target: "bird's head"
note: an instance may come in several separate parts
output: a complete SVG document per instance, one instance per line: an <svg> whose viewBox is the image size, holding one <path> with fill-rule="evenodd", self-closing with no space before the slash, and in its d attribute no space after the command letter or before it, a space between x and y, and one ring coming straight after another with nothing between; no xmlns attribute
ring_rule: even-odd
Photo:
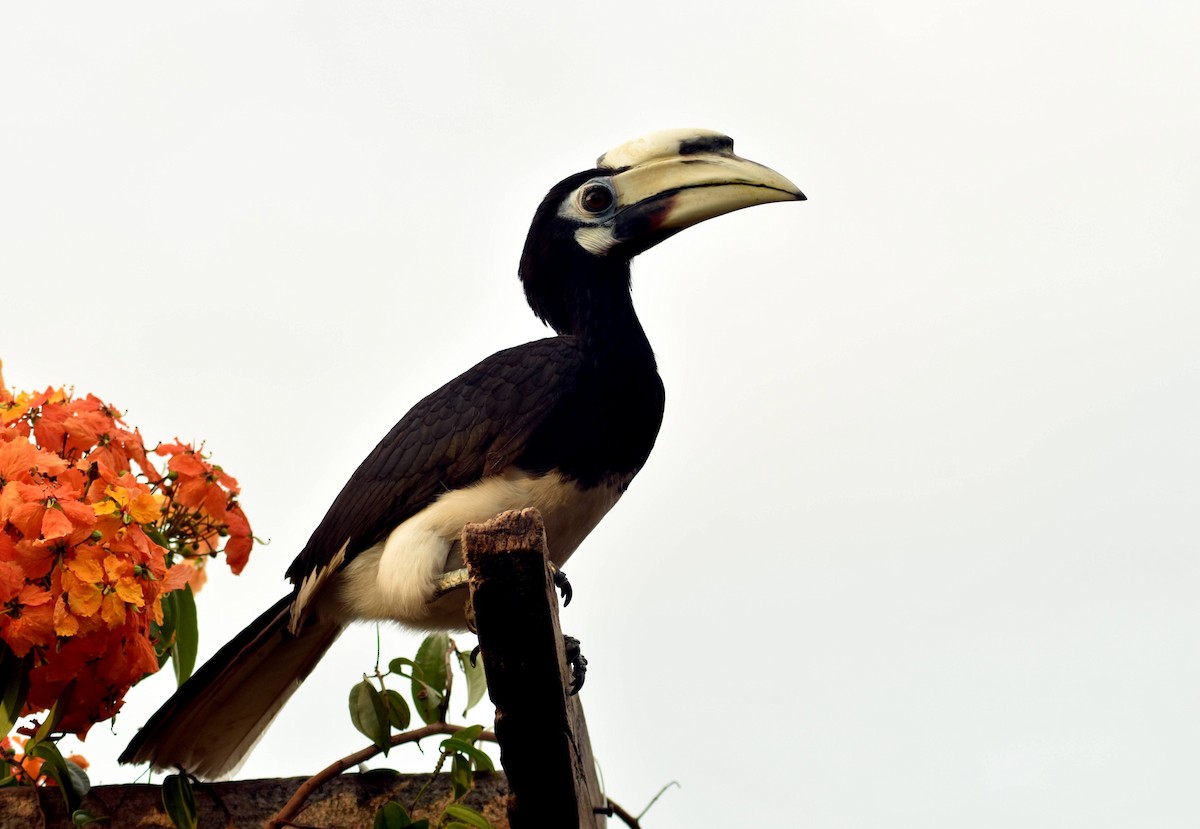
<svg viewBox="0 0 1200 829"><path fill-rule="evenodd" d="M628 292L630 259L691 225L743 208L771 202L805 200L803 193L785 177L768 168L734 155L732 138L709 130L683 129L653 133L620 146L599 157L596 167L570 176L553 187L538 208L527 237L520 272L529 303L539 317L563 334L578 328L578 313L585 297L612 287Z"/></svg>

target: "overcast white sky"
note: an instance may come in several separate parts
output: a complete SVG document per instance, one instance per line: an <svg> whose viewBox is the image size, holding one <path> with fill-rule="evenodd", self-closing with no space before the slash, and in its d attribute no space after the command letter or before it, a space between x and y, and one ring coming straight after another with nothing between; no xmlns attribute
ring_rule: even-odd
<svg viewBox="0 0 1200 829"><path fill-rule="evenodd" d="M204 657L285 590L282 573L358 461L414 401L487 354L546 333L526 309L514 271L528 220L546 188L618 143L656 129L697 125L729 132L740 153L790 176L811 201L746 210L688 231L637 261L634 294L669 389L659 446L627 497L570 562L576 599L563 618L592 663L583 699L611 796L636 812L668 780L680 781L645 821L657 829L729 824L822 827L1194 827L1200 819L1200 558L1197 553L1200 386L1198 7L1194 2L609 3L398 2L6 5L0 15L0 355L12 386L71 384L118 404L149 439L200 438L240 481L254 530L270 538L241 579L218 578L200 595ZM348 687L374 662L374 630L353 629L290 704L243 770L245 777L307 774L364 743L344 713ZM96 782L132 781L114 756L173 686L165 674L134 690L113 735L98 726L85 745ZM385 655L411 655L418 637L388 632ZM431 755L393 757L404 770L429 770Z"/></svg>

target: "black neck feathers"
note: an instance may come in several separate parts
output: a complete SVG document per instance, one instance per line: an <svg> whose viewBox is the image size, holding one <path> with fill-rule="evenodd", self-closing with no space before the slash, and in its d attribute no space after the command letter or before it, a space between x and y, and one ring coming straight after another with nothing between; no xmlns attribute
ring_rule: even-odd
<svg viewBox="0 0 1200 829"><path fill-rule="evenodd" d="M574 238L579 225L557 214L561 203L572 191L596 173L591 170L568 179L552 190L540 207L529 232L519 271L528 301L535 314L576 347L582 361L573 383L528 443L520 464L526 469L544 471L553 468L587 487L611 482L623 487L646 460L661 424L664 394L650 345L632 305L629 255L597 256L583 249Z"/></svg>
<svg viewBox="0 0 1200 829"><path fill-rule="evenodd" d="M558 215L563 200L580 185L595 176L600 171L590 170L572 176L553 188L538 208L526 240L519 271L528 303L536 315L560 334L578 337L586 349L633 357L637 353L645 354L653 365L650 347L633 307L631 293L631 276L629 256L615 251L606 256L587 252L576 240L577 223Z"/></svg>

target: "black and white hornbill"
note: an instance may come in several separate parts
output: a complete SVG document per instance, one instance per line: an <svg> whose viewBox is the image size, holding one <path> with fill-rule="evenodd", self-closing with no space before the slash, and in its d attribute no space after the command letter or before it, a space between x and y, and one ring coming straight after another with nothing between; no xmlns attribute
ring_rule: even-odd
<svg viewBox="0 0 1200 829"><path fill-rule="evenodd" d="M287 573L294 589L221 649L154 715L121 756L121 762L181 768L207 779L227 775L238 765L291 694L350 622L362 619L394 620L417 629L464 628L463 593L442 592L443 575L462 567L457 541L465 523L483 521L505 510L536 507L544 519L549 554L561 566L620 497L648 457L661 424L665 394L650 345L634 311L630 291L630 258L685 228L718 215L758 204L805 199L794 184L774 171L734 155L732 139L708 130L677 130L652 134L604 154L595 168L568 177L551 189L534 216L520 264L520 274L531 309L559 335L493 354L421 401L387 434L353 474Z"/></svg>

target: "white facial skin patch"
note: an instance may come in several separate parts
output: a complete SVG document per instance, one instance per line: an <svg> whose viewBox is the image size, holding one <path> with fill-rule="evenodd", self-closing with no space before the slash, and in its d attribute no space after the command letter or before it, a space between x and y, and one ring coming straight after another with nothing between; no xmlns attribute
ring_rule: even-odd
<svg viewBox="0 0 1200 829"><path fill-rule="evenodd" d="M574 236L578 244L589 253L596 256L605 256L619 241L613 236L612 223L617 205L617 197L613 190L609 179L594 179L583 184L564 199L557 212L558 216L583 225L576 230ZM604 211L598 213L586 210L582 203L584 193L597 187L602 187L611 194L612 202Z"/></svg>
<svg viewBox="0 0 1200 829"><path fill-rule="evenodd" d="M611 227L601 226L586 226L577 229L574 235L577 242L580 246L593 255L600 256L606 255L618 242L613 235Z"/></svg>

